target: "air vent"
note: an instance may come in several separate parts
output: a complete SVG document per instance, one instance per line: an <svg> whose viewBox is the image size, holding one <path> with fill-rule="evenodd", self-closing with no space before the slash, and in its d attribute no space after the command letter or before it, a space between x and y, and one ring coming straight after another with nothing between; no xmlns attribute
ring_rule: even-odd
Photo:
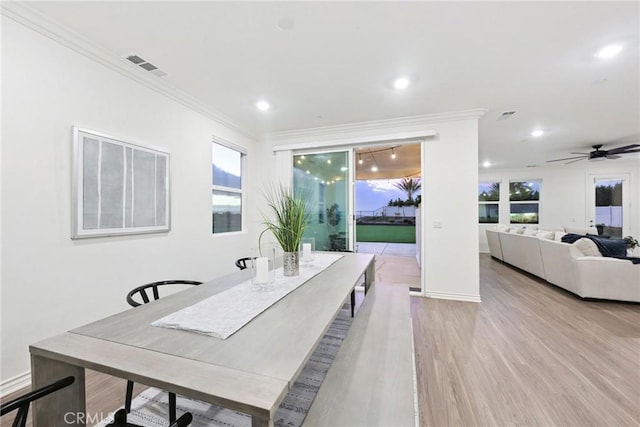
<svg viewBox="0 0 640 427"><path fill-rule="evenodd" d="M167 75L167 73L159 69L159 68L137 55L128 55L126 59L143 69L159 77L163 77Z"/></svg>
<svg viewBox="0 0 640 427"><path fill-rule="evenodd" d="M506 120L513 116L516 112L517 111L505 111L507 112L503 112L499 117L498 120Z"/></svg>

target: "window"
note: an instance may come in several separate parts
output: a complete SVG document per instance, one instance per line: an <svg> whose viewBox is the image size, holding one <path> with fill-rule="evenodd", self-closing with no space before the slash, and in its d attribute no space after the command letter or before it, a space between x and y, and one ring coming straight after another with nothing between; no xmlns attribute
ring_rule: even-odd
<svg viewBox="0 0 640 427"><path fill-rule="evenodd" d="M242 169L245 153L215 142L212 146L212 228L213 234L242 231L242 202L243 198L242 179Z"/></svg>
<svg viewBox="0 0 640 427"><path fill-rule="evenodd" d="M518 181L510 182L509 186L510 194L510 223L515 224L539 224L539 201L541 180L533 180L531 181Z"/></svg>
<svg viewBox="0 0 640 427"><path fill-rule="evenodd" d="M499 221L500 182L480 182L478 189L479 213L479 223L498 223Z"/></svg>

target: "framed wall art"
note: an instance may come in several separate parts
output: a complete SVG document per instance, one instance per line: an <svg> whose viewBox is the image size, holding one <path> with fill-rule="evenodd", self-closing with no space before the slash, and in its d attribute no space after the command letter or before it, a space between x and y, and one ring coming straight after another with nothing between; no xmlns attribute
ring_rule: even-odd
<svg viewBox="0 0 640 427"><path fill-rule="evenodd" d="M147 233L168 232L170 228L170 216L169 153L120 140L94 131L73 127L72 230L71 239Z"/></svg>

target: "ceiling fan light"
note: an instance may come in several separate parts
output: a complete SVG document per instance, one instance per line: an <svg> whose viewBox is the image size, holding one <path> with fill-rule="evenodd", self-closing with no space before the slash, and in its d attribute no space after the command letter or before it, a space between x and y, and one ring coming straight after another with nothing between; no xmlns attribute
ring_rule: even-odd
<svg viewBox="0 0 640 427"><path fill-rule="evenodd" d="M535 137L539 137L543 135L544 135L544 131L540 129L538 129L531 132L531 136Z"/></svg>

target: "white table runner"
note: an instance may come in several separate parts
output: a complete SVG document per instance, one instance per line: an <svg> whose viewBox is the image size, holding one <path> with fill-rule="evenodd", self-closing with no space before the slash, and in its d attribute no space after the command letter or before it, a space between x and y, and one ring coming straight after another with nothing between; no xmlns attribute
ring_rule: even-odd
<svg viewBox="0 0 640 427"><path fill-rule="evenodd" d="M309 264L301 263L299 276L289 277L283 277L282 268L277 269L275 282L265 289L252 284L250 280L241 283L229 289L153 322L152 326L186 330L222 339L226 339L272 305L341 258L343 255L316 253L314 261Z"/></svg>

